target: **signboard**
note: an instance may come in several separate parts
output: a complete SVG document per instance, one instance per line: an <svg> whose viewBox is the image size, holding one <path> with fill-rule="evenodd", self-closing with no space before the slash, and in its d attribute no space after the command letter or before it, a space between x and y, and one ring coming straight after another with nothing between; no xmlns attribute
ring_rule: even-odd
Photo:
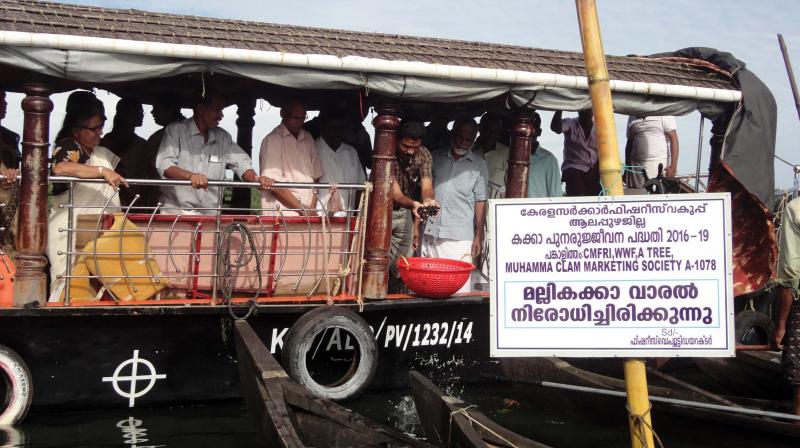
<svg viewBox="0 0 800 448"><path fill-rule="evenodd" d="M722 357L735 355L733 316L730 195L726 193L709 194L489 200L489 215L491 311L491 355L495 357L530 356L588 357Z"/></svg>

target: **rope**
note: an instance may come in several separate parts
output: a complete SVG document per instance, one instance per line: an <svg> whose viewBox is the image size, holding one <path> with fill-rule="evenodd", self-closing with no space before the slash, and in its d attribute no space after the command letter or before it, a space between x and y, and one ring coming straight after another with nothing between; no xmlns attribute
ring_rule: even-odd
<svg viewBox="0 0 800 448"><path fill-rule="evenodd" d="M660 448L664 448L664 445L655 431L651 424L646 421L646 417L652 409L652 403L649 403L648 407L643 414L634 414L631 410L628 404L626 404L626 408L629 417L633 422L633 434L639 441L641 446L645 448L650 448L647 442L643 429L644 427L648 428L653 435L657 444Z"/></svg>
<svg viewBox="0 0 800 448"><path fill-rule="evenodd" d="M328 221L329 217L325 205L320 202L322 209L322 217L321 221L323 234L322 236L324 253L328 255L324 259L323 273L327 291L327 305L333 305L334 303L331 294L331 290L330 279L328 273L328 266L330 259L330 253L328 245L328 239L330 235L328 231L329 224ZM336 184L330 186L330 197L333 198L336 191ZM315 194L319 201L319 196Z"/></svg>
<svg viewBox="0 0 800 448"><path fill-rule="evenodd" d="M600 178L599 183L601 187L601 191L598 193L598 197L608 196L610 192L612 187L616 186L616 183L612 185L607 188L603 183L602 176L603 173L614 172L620 172L620 181L621 181L625 173L644 174L644 166L638 165L628 165L621 163L619 170L615 169L610 169L600 170Z"/></svg>
<svg viewBox="0 0 800 448"><path fill-rule="evenodd" d="M363 276L363 269L366 262L363 256L366 232L366 224L368 213L369 201L368 199L373 188L373 184L370 182L365 182L365 189L362 195L359 207L361 211L358 218L360 222L356 224L359 229L359 239L360 241L358 253L356 255L356 261L358 264L358 287L356 299L359 306L359 312L363 312L364 308L364 303L362 293L362 288L363 284L362 280Z"/></svg>
<svg viewBox="0 0 800 448"><path fill-rule="evenodd" d="M455 410L450 413L450 417L448 435L448 442L447 446L453 446L452 439L452 429L453 421L457 413L468 419L471 425L476 424L489 433L503 442L509 447L514 448L518 448L517 446L500 435L485 425L473 418L467 411L471 408L476 407L476 405L469 405L469 406Z"/></svg>
<svg viewBox="0 0 800 448"><path fill-rule="evenodd" d="M236 222L225 227L220 234L220 246L218 250L219 265L221 272L220 276L222 285L221 290L224 302L227 306L229 313L234 320L244 320L248 318L256 311L257 299L262 288L261 258L256 246L254 237L249 229L240 223ZM258 287L253 297L248 303L247 312L242 316L237 316L233 308L232 296L240 269L246 265L254 257L256 261L256 266ZM239 235L241 243L241 248L232 261L231 245L235 232Z"/></svg>

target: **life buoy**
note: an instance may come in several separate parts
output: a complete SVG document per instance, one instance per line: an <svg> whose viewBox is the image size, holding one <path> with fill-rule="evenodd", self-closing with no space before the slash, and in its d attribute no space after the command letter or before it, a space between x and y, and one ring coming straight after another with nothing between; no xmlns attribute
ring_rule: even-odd
<svg viewBox="0 0 800 448"><path fill-rule="evenodd" d="M769 316L764 313L752 310L745 310L735 314L735 333L736 343L742 345L764 345L769 343L769 338L772 333L774 325Z"/></svg>
<svg viewBox="0 0 800 448"><path fill-rule="evenodd" d="M356 397L371 383L377 369L378 349L374 334L363 318L354 312L340 307L330 306L323 306L306 313L292 326L287 334L282 351L283 365L290 377L318 396L332 400L347 400ZM319 384L311 375L307 363L307 354L315 348L313 344L316 336L331 328L343 330L355 338L354 355L353 362L348 372L334 384L326 385Z"/></svg>
<svg viewBox="0 0 800 448"><path fill-rule="evenodd" d="M0 381L4 382L6 391L5 397L0 396L0 426L9 426L19 423L26 415L31 404L33 392L30 371L20 356L12 350L0 344Z"/></svg>

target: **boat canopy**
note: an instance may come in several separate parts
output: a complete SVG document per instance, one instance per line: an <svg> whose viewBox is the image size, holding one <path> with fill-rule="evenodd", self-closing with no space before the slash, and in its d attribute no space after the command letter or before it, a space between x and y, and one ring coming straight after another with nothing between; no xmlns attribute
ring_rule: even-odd
<svg viewBox="0 0 800 448"><path fill-rule="evenodd" d="M315 28L72 5L25 0L1 0L0 7L0 64L58 79L104 85L172 77L192 73L219 74L247 78L276 86L307 90L362 90L388 97L429 102L466 103L483 102L509 93L516 104L551 110L580 110L590 105L582 53L547 50L506 45ZM702 66L630 56L607 57L616 112L645 115L682 115L699 109L707 115L715 115L742 97L729 77Z"/></svg>
<svg viewBox="0 0 800 448"><path fill-rule="evenodd" d="M489 109L527 107L535 109L575 111L592 107L582 53L486 43L306 27L74 5L28 0L0 0L0 64L6 68L0 75L0 83L9 91L22 91L22 83L37 79L45 81L52 90L70 90L80 87L100 87L121 95L133 94L145 100L166 89L189 97L208 81L224 93L246 94L279 105L287 95L304 95L323 102L326 97L356 92L373 105L382 98L398 99L409 108L413 104L449 103L478 112ZM647 56L606 56L615 112L630 115L683 115L696 111L714 121L712 144L712 165L721 158L735 177L765 206L770 207L774 184L772 158L774 153L775 109L771 93L751 73L745 77L758 83L758 110L748 110L741 97L748 94L740 81L746 70L743 63L729 64L724 53L709 49L685 49L675 53ZM729 151L729 142L738 142L737 149Z"/></svg>

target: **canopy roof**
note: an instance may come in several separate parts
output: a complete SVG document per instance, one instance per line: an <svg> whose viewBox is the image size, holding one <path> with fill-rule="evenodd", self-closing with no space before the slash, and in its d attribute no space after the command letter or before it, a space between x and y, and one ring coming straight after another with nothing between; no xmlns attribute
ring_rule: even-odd
<svg viewBox="0 0 800 448"><path fill-rule="evenodd" d="M479 102L510 92L519 103L528 103L538 108L581 109L589 104L582 53L474 42L326 29L85 6L26 0L0 0L0 63L60 79L103 84L134 81L192 73L219 73L249 78L279 86L303 89L367 89L387 96L443 102ZM684 114L710 103L739 101L740 95L729 75L704 65L640 57L609 56L607 61L619 113Z"/></svg>

